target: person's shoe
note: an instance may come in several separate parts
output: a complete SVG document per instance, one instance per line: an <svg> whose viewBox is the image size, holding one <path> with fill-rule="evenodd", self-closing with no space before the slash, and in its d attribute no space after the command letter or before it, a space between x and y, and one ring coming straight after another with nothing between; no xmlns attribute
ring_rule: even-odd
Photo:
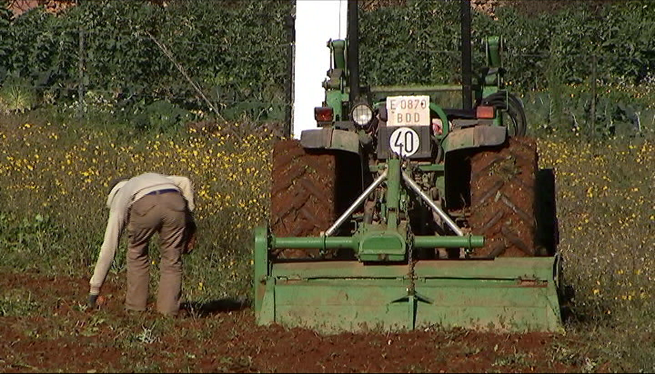
<svg viewBox="0 0 655 374"><path fill-rule="evenodd" d="M186 309L180 309L177 314L177 318L186 318L190 315L188 310Z"/></svg>
<svg viewBox="0 0 655 374"><path fill-rule="evenodd" d="M136 316L141 315L145 313L145 309L134 309L126 307L124 309L125 313L129 316Z"/></svg>
<svg viewBox="0 0 655 374"><path fill-rule="evenodd" d="M97 306L98 294L89 294L87 300L87 308L90 309L95 309Z"/></svg>
<svg viewBox="0 0 655 374"><path fill-rule="evenodd" d="M159 311L159 314L164 317L169 318L185 318L189 315L188 311L184 309L181 309L176 312L165 312Z"/></svg>

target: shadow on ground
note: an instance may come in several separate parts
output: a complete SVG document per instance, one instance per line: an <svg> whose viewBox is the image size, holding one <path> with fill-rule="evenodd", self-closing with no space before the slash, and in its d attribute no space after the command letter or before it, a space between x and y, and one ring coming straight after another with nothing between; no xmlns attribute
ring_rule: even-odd
<svg viewBox="0 0 655 374"><path fill-rule="evenodd" d="M236 299L232 298L225 298L223 299L213 300L206 302L189 302L181 304L181 309L186 310L192 314L200 316L208 316L220 313L235 311L240 311L246 309L250 306L250 301L246 298L240 298Z"/></svg>

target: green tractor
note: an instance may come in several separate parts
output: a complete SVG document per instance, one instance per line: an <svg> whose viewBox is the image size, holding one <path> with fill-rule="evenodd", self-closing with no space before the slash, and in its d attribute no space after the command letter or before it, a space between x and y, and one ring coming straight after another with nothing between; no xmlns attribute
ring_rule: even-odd
<svg viewBox="0 0 655 374"><path fill-rule="evenodd" d="M347 331L395 331L434 328L461 328L500 331L563 331L559 295L561 259L556 250L557 241L553 174L538 168L536 142L526 136L526 119L521 102L505 88L501 62L502 38L490 37L485 40L487 65L472 85L470 28L471 20L469 0L461 0L463 84L456 86L417 86L361 87L359 82L357 1L348 1L348 40L330 40L331 68L324 83L325 101L314 110L318 128L303 131L299 139L281 140L274 146L270 223L254 229L254 292L257 323L309 328L326 334ZM455 89L462 92L462 108L444 108L435 100L439 92Z"/></svg>

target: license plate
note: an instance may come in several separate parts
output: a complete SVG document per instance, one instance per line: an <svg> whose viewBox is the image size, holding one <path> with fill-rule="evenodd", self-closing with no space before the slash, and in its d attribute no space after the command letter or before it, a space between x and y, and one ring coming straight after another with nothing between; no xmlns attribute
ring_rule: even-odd
<svg viewBox="0 0 655 374"><path fill-rule="evenodd" d="M430 126L430 108L429 110L430 98L426 95L420 96L391 96L386 98L386 108L388 116L387 126Z"/></svg>

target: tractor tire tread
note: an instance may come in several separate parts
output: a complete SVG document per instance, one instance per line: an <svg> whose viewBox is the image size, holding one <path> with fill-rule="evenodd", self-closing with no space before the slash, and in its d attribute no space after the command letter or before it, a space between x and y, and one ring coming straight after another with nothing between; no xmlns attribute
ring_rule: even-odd
<svg viewBox="0 0 655 374"><path fill-rule="evenodd" d="M335 207L336 173L336 156L328 152L312 152L304 149L298 140L294 139L277 141L273 148L273 156L270 221L272 234L277 237L297 237L318 236L321 230L326 230L336 217ZM320 257L319 249L286 249L282 248L274 250L272 254L278 258L315 258Z"/></svg>
<svg viewBox="0 0 655 374"><path fill-rule="evenodd" d="M537 169L537 157L536 143L533 139L522 137L511 137L502 146L479 149L471 158L471 214L469 221L473 235L485 235L485 246L473 251L473 257L535 257L535 230L536 226L535 211L535 180Z"/></svg>

